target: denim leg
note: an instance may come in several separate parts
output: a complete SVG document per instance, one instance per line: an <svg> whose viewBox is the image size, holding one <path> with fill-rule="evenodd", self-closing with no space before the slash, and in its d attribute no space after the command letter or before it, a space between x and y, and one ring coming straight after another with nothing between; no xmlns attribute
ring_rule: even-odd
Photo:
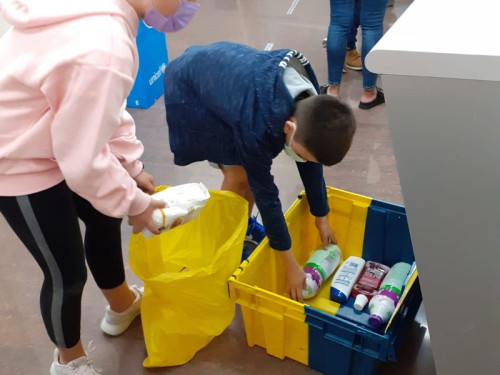
<svg viewBox="0 0 500 375"><path fill-rule="evenodd" d="M330 22L327 39L327 46L328 84L333 85L337 85L341 84L343 66L345 61L347 45L347 40L354 16L354 4L355 0L330 0Z"/></svg>
<svg viewBox="0 0 500 375"><path fill-rule="evenodd" d="M358 29L360 25L360 0L355 0L355 5L353 21L351 27L348 37L347 44L347 48L348 50L352 50L356 49L357 35Z"/></svg>
<svg viewBox="0 0 500 375"><path fill-rule="evenodd" d="M369 71L365 65L365 60L366 56L380 39L383 35L383 23L387 2L387 0L361 0L360 15L360 23L362 30L362 46L361 50L363 69L362 68L363 88L366 90L376 87L376 84L378 75Z"/></svg>

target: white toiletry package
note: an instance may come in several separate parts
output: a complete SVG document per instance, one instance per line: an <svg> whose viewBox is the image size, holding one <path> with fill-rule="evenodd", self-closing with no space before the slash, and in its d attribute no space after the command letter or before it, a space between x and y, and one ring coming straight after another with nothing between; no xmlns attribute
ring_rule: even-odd
<svg viewBox="0 0 500 375"><path fill-rule="evenodd" d="M203 183L188 183L167 188L152 195L153 199L164 201L166 204L166 208L155 209L152 214L152 218L156 226L161 233L191 221L199 216L199 214L210 197L210 195ZM142 232L144 237L148 238L154 235L149 230L145 229Z"/></svg>

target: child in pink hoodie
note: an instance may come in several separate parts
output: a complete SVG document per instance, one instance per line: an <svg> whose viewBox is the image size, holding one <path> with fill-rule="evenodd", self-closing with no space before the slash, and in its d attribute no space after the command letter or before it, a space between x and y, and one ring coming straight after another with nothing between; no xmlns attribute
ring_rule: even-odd
<svg viewBox="0 0 500 375"><path fill-rule="evenodd" d="M136 139L134 121L125 109L125 103L139 65L135 41L139 19L149 15L152 23L169 24L166 16L175 14L182 7L177 0L146 1L140 0L0 0L0 14L12 26L0 40L0 211L38 263L44 274L41 296L41 312L48 334L56 346L51 375L65 374L77 368L82 375L97 373L83 349L80 339L81 294L86 280L85 257L94 278L109 303L100 327L109 335L120 335L140 312L141 289L126 284L121 248L120 227L122 218L126 216L135 233L147 228L154 233L158 233L151 220L151 211L164 205L147 195L155 190L153 177L144 171L139 158L144 150L141 142ZM79 217L85 223L86 231L83 244L78 221Z"/></svg>

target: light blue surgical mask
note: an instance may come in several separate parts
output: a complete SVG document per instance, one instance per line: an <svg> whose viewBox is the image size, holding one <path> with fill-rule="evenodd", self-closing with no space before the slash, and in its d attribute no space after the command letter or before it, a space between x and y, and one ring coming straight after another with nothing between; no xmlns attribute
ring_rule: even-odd
<svg viewBox="0 0 500 375"><path fill-rule="evenodd" d="M287 155L295 161L298 162L303 163L308 161L302 158L294 152L290 146L292 142L296 129L296 124L292 122L294 124L294 128L292 134L290 138L290 145L284 144L284 150Z"/></svg>
<svg viewBox="0 0 500 375"><path fill-rule="evenodd" d="M164 16L159 12L155 10L152 1L150 0L150 5L149 9L143 18L143 20L147 26L151 27L161 32L174 32L183 28L191 21L199 7L199 3L195 2L179 0L179 7L175 14L168 16Z"/></svg>
<svg viewBox="0 0 500 375"><path fill-rule="evenodd" d="M286 143L285 142L284 149L285 153L294 160L294 161L303 163L308 161L304 159L299 156L292 150L290 146L286 145Z"/></svg>

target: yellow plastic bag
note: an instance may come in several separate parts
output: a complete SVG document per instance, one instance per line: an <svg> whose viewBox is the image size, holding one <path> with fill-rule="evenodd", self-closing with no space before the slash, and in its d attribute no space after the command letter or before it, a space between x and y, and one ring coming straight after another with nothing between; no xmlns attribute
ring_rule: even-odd
<svg viewBox="0 0 500 375"><path fill-rule="evenodd" d="M211 196L197 219L159 235L146 239L140 234L130 236L130 265L133 271L144 283L144 293L141 309L142 322L146 347L148 356L143 363L144 367L176 366L186 363L202 348L227 328L234 316L234 301L229 300L227 281L241 261L242 248L247 226L248 214L248 203L242 198L230 192L210 191Z"/></svg>

